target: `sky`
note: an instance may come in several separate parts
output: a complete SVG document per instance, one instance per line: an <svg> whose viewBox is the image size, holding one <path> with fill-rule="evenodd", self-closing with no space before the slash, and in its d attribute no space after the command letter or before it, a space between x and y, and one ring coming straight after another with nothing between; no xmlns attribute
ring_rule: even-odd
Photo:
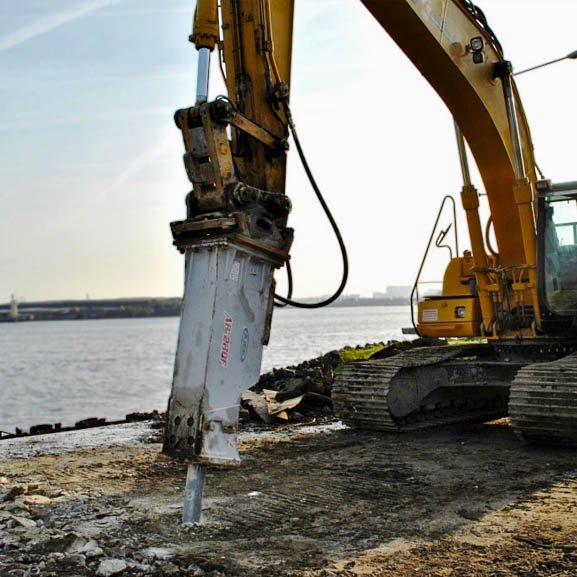
<svg viewBox="0 0 577 577"><path fill-rule="evenodd" d="M168 223L185 217L184 198L190 187L182 165L182 142L172 119L174 110L194 103L197 55L188 40L195 0L0 0L0 199L3 217L0 223L0 302L7 302L12 294L23 300L181 295L183 282L183 258L173 247ZM435 93L358 0L296 0L291 106L305 153L338 223L349 250L350 275L346 293L367 295L384 291L388 285L412 284L443 195L459 195L461 179L451 116ZM577 180L573 143L577 128L574 104L577 81L577 61L566 61L517 78L532 133L538 162L545 175L555 181ZM577 4L572 0L478 0L517 71L577 50ZM289 223L295 230L292 260L296 297L330 294L340 283L341 265L336 243L294 152L289 159L287 190L294 207ZM440 280L443 268L435 260L426 280ZM465 222L460 218L461 249L467 248ZM223 91L217 80L211 86L211 98ZM280 293L285 288L284 271L277 272Z"/></svg>

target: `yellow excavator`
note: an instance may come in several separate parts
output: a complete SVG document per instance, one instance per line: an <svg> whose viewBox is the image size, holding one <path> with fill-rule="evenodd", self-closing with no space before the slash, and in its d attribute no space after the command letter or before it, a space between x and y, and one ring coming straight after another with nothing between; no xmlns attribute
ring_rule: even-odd
<svg viewBox="0 0 577 577"><path fill-rule="evenodd" d="M443 99L454 118L463 177L461 200L468 226L470 250L451 259L445 271L441 295L419 301L415 330L421 337L469 337L468 345L417 347L389 358L349 364L334 385L333 398L336 414L349 426L380 430L403 431L474 419L487 419L509 414L516 432L530 441L577 445L577 182L556 184L538 175L529 128L513 77L513 70L481 9L467 0L360 0ZM259 379L262 350L267 341L274 304L298 304L274 293L274 270L288 264L293 231L286 225L291 205L285 191L286 158L290 134L300 156L302 152L289 107L294 1L285 0L198 0L191 39L199 52L196 104L174 114L185 144L184 164L193 188L187 197L187 219L171 224L175 245L185 256L185 292L163 452L190 462L195 469L187 482L200 491L202 464L237 464L236 440L240 394ZM479 169L490 210L490 221L496 242L494 249L479 215L479 194L471 181L465 140ZM209 59L216 53L228 94L208 102ZM346 254L338 229L305 162L305 168L343 248L345 274L338 290L323 306L338 297L346 281Z"/></svg>

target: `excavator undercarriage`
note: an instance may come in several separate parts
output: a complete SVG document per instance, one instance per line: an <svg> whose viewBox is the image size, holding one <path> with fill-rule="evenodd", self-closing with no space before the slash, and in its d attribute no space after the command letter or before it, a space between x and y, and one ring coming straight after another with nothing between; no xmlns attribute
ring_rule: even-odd
<svg viewBox="0 0 577 577"><path fill-rule="evenodd" d="M514 429L522 437L531 442L536 443L571 446L577 446L577 353L573 353L553 361L529 364L520 370L512 384L509 405L509 413Z"/></svg>
<svg viewBox="0 0 577 577"><path fill-rule="evenodd" d="M473 345L433 346L417 347L384 359L371 360L347 364L337 379L333 391L334 411L344 423L352 427L395 432L406 432L462 422L482 422L510 415L517 434L533 442L577 446L577 342L552 343L548 340L517 343L490 343Z"/></svg>
<svg viewBox="0 0 577 577"><path fill-rule="evenodd" d="M444 346L415 348L386 359L347 364L336 380L333 391L333 401L336 414L348 425L357 428L402 432L471 420L484 420L505 416L507 409L508 385L520 366L491 358L492 350L483 345L468 346Z"/></svg>

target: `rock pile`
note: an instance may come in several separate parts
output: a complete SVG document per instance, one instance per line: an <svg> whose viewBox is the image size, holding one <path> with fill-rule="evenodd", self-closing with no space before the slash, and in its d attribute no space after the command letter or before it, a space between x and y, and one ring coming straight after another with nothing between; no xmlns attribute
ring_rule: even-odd
<svg viewBox="0 0 577 577"><path fill-rule="evenodd" d="M57 522L58 510L67 508L71 500L84 501L88 500L88 495L73 495L44 481L25 484L12 484L7 477L0 477L0 570L5 562L18 560L10 565L13 575L39 575L62 574L58 571L66 571L72 574L84 571L89 564L97 566L104 553L96 541L88 536L73 532ZM22 569L21 573L13 573Z"/></svg>
<svg viewBox="0 0 577 577"><path fill-rule="evenodd" d="M331 393L336 371L342 362L338 351L332 351L322 356L312 359L295 366L273 370L261 376L258 382L248 391L243 394L241 403L244 411L241 415L246 419L256 418L268 423L280 420L287 421L290 413L291 420L299 420L306 416L314 415L319 416L331 414L332 410Z"/></svg>
<svg viewBox="0 0 577 577"><path fill-rule="evenodd" d="M178 558L176 548L169 543L166 547L150 546L126 536L123 525L134 521L129 502L113 502L113 498L56 489L50 482L22 483L15 484L6 477L0 477L0 576L78 577L83 576L110 577L118 575L135 577L140 576L160 577L166 575L194 577L219 577L221 572L212 571Z"/></svg>

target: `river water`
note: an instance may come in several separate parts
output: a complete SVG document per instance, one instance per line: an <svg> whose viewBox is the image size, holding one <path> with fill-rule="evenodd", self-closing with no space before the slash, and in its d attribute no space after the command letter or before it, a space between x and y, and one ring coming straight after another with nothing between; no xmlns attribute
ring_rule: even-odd
<svg viewBox="0 0 577 577"><path fill-rule="evenodd" d="M73 425L75 421L90 417L104 417L110 420L122 420L127 413L138 411L165 410L170 389L179 318L154 318L0 323L0 430L12 432L16 426L26 429L35 424L61 422L64 426ZM333 307L317 310L275 309L270 345L264 351L262 371L298 363L337 348L402 338L401 328L410 326L410 311L408 307Z"/></svg>

